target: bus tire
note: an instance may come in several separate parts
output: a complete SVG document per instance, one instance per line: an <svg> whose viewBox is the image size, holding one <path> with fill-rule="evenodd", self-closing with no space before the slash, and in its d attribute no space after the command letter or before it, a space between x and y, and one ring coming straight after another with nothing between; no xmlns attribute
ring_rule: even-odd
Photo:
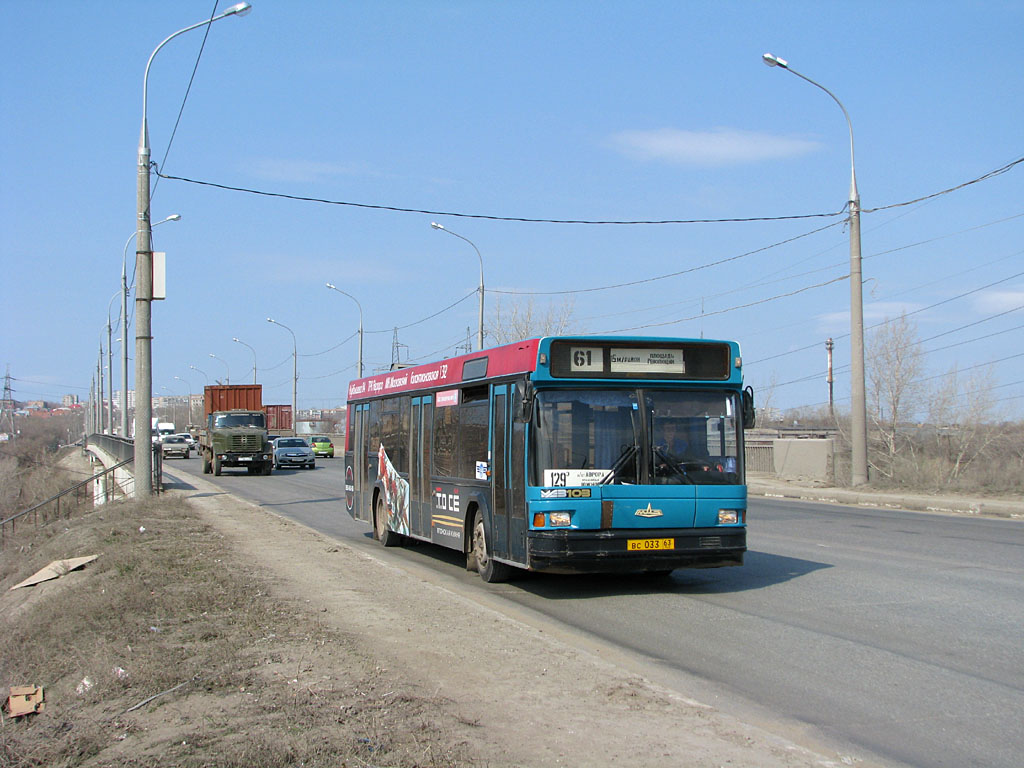
<svg viewBox="0 0 1024 768"><path fill-rule="evenodd" d="M482 512L477 511L474 522L473 531L472 550L466 561L471 557L475 560L477 570L483 580L488 583L498 583L506 581L512 576L513 570L511 566L496 561L490 556L485 524Z"/></svg>
<svg viewBox="0 0 1024 768"><path fill-rule="evenodd" d="M377 500L374 521L374 537L385 547L392 547L397 546L400 542L400 534L389 529L387 525L387 512L384 501L383 496L379 496Z"/></svg>

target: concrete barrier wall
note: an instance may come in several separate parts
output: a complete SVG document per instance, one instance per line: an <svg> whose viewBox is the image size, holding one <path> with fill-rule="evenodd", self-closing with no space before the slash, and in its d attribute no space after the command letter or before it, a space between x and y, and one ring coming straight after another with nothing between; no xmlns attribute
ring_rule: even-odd
<svg viewBox="0 0 1024 768"><path fill-rule="evenodd" d="M833 461L834 441L830 439L775 439L773 443L773 459L775 475L781 479L808 480L830 484L834 483L834 466Z"/></svg>

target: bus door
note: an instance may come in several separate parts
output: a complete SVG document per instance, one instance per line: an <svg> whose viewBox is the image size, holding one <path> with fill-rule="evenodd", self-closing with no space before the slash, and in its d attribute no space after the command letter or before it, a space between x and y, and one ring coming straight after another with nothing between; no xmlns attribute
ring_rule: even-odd
<svg viewBox="0 0 1024 768"><path fill-rule="evenodd" d="M431 461L433 401L432 396L412 397L409 452L410 514L410 528L413 535L430 539L430 533L432 496L431 491Z"/></svg>
<svg viewBox="0 0 1024 768"><path fill-rule="evenodd" d="M512 496L510 484L510 474L509 428L510 424L508 404L509 394L509 385L493 385L491 404L490 444L491 448L490 464L492 497L491 502L492 521L491 542L493 554L499 557L509 557L510 535L510 515Z"/></svg>
<svg viewBox="0 0 1024 768"><path fill-rule="evenodd" d="M346 500L349 513L356 519L369 520L368 507L369 501L364 499L366 488L367 456L367 440L366 425L369 405L355 405L350 427L354 431L350 443L352 447L351 459L346 455L351 462L346 468Z"/></svg>

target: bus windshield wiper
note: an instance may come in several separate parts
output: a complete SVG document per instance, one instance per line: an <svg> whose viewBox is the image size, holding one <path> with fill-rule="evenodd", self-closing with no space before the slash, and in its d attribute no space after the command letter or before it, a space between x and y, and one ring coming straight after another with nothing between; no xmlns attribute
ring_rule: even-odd
<svg viewBox="0 0 1024 768"><path fill-rule="evenodd" d="M612 482L620 469L633 457L639 452L639 445L635 444L624 449L621 455L614 463L608 473L602 479L599 484L603 485Z"/></svg>

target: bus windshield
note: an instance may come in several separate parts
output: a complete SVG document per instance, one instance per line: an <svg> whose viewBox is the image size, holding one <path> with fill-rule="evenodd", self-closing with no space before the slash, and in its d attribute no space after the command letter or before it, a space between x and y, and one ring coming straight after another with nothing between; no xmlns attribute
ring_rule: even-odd
<svg viewBox="0 0 1024 768"><path fill-rule="evenodd" d="M738 397L734 392L639 389L599 390L549 390L538 392L533 426L532 479L534 486L575 486L609 484L740 484L739 430L740 426Z"/></svg>

